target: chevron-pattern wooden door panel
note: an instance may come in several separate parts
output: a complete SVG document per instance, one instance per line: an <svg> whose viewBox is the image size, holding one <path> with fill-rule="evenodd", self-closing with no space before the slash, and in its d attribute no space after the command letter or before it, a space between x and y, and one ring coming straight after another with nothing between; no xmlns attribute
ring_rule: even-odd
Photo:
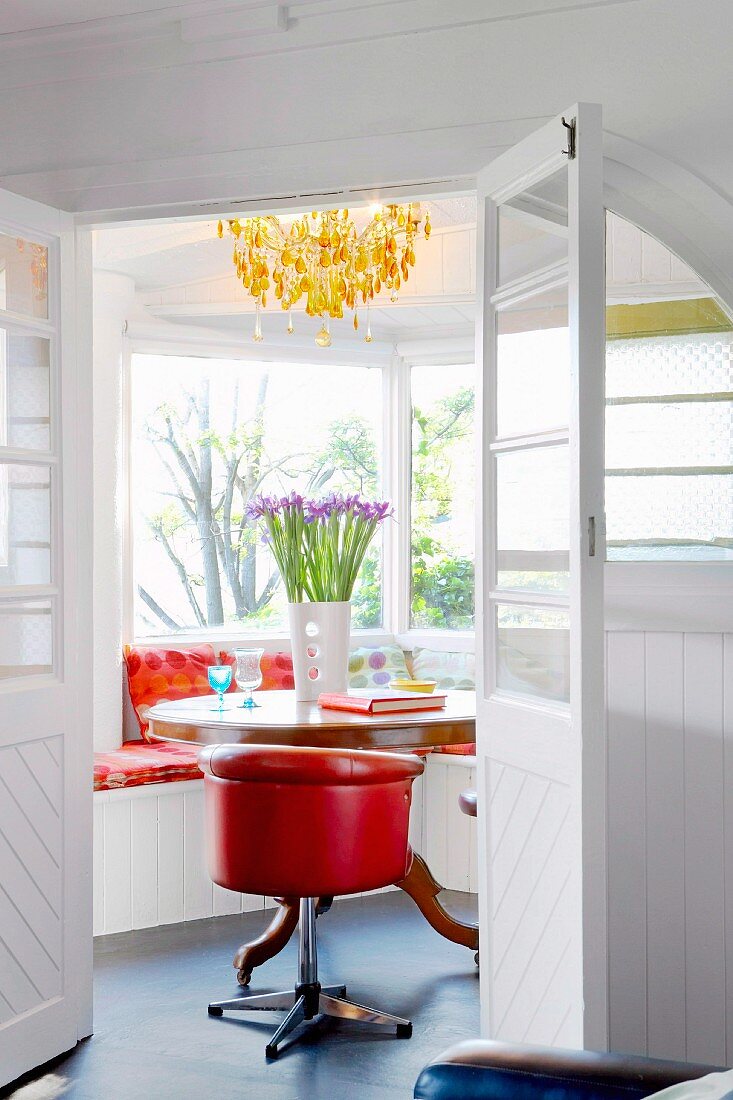
<svg viewBox="0 0 733 1100"><path fill-rule="evenodd" d="M0 191L0 1086L75 1045L91 1028L91 725L89 679L91 668L91 441L89 355L77 336L77 310L84 267L70 216Z"/></svg>
<svg viewBox="0 0 733 1100"><path fill-rule="evenodd" d="M59 996L61 992L62 881L61 818L63 806L61 775L62 747L58 738L36 741L0 750L0 783L3 787L0 802L0 1022L5 1022Z"/></svg>
<svg viewBox="0 0 733 1100"><path fill-rule="evenodd" d="M489 802L489 834L491 838L493 949L488 961L493 985L494 1018L493 1035L506 1041L573 1046L582 1030L580 1007L582 993L577 966L578 931L573 919L573 899L578 877L569 854L572 850L572 818L569 786L521 769L494 763L490 769L496 776Z"/></svg>
<svg viewBox="0 0 733 1100"><path fill-rule="evenodd" d="M482 408L478 520L477 757L482 1029L487 1038L574 1046L606 1043L605 870L603 684L603 498L604 229L600 108L580 103L495 160L479 177L479 320L477 335Z"/></svg>

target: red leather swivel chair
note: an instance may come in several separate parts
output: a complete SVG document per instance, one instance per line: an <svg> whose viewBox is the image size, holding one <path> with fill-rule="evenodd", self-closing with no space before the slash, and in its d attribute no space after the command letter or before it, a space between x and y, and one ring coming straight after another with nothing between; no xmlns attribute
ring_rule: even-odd
<svg viewBox="0 0 733 1100"><path fill-rule="evenodd" d="M410 1037L413 1025L407 1020L371 1009L346 999L344 986L320 987L317 968L315 900L320 896L347 895L390 885L406 877L412 858L408 835L412 782L425 768L417 756L383 752L256 745L219 745L205 749L198 758L204 774L207 845L211 878L229 890L273 896L300 897L299 971L294 990L236 998L209 1004L209 1015L220 1016L226 1010L284 1010L289 1012L266 1047L266 1057L277 1057L279 1044L299 1023L320 1014L395 1027L397 1036Z"/></svg>

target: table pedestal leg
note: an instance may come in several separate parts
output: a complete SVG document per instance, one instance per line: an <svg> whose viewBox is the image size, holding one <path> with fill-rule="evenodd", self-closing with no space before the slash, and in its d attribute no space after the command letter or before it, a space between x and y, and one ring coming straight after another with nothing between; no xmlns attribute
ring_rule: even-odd
<svg viewBox="0 0 733 1100"><path fill-rule="evenodd" d="M479 943L478 924L462 922L452 915L439 903L438 896L443 888L434 878L422 857L413 852L413 862L408 875L397 885L413 899L423 915L433 928L445 938L477 952Z"/></svg>
<svg viewBox="0 0 733 1100"><path fill-rule="evenodd" d="M233 965L237 970L237 977L239 984L246 987L250 982L253 968L263 963L278 954L288 943L298 923L299 909L299 898L278 898L278 907L271 922L260 936L251 942L241 945L234 956Z"/></svg>
<svg viewBox="0 0 733 1100"><path fill-rule="evenodd" d="M237 977L239 984L245 987L249 985L254 967L260 965L279 953L289 941L298 923L299 909L299 898L277 898L278 907L271 922L258 938L246 944L241 945L234 957L233 965L237 970ZM325 896L318 899L316 909L317 916L324 915L330 910L334 897Z"/></svg>

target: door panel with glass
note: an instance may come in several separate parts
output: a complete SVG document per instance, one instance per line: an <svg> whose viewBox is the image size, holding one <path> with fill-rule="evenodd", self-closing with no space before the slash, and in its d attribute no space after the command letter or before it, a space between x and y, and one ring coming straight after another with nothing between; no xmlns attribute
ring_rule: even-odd
<svg viewBox="0 0 733 1100"><path fill-rule="evenodd" d="M72 1046L91 1029L91 746L90 692L91 486L89 381L84 386L83 363L75 337L78 260L71 217L0 191L0 1086Z"/></svg>
<svg viewBox="0 0 733 1100"><path fill-rule="evenodd" d="M562 118L558 118L499 158L480 175L479 348L482 399L480 461L478 728L482 1016L482 1033L493 1038L571 1046L605 1042L605 957L603 927L587 932L604 915L603 804L602 494L603 490L603 227L600 109L581 104L565 114L573 123L574 149Z"/></svg>

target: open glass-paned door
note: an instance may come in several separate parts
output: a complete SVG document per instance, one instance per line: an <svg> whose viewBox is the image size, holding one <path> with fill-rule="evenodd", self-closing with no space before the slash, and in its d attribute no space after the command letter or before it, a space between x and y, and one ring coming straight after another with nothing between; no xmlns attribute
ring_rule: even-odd
<svg viewBox="0 0 733 1100"><path fill-rule="evenodd" d="M478 340L481 394L479 513L478 757L482 1031L485 1037L570 1046L605 1045L605 929L602 568L603 528L604 226L600 107L585 104L574 107L495 160L479 177Z"/></svg>
<svg viewBox="0 0 733 1100"><path fill-rule="evenodd" d="M77 320L83 269L71 216L0 190L0 1086L67 1049L91 1031L91 699L92 683L91 656L91 310L83 340L78 339Z"/></svg>

